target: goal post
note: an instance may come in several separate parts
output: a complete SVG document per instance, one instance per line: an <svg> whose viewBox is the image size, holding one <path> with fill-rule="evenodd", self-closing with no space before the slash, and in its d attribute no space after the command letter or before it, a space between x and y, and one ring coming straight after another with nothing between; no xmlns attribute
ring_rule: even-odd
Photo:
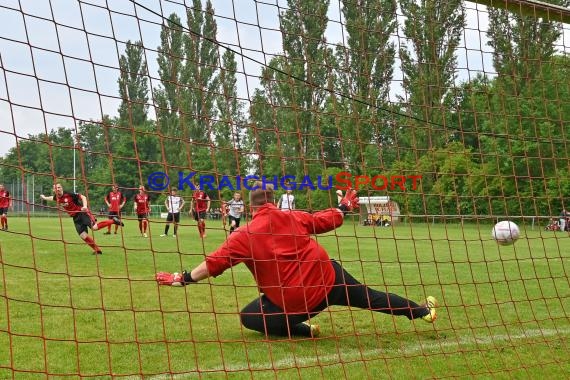
<svg viewBox="0 0 570 380"><path fill-rule="evenodd" d="M470 0L470 2L479 4L494 8L507 10L513 13L538 18L542 18L547 21L555 21L570 24L570 8L554 4L539 1L529 0Z"/></svg>

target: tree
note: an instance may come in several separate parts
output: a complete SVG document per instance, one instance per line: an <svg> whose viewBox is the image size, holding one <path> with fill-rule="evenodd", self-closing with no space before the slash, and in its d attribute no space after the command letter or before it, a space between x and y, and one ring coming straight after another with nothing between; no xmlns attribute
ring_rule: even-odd
<svg viewBox="0 0 570 380"><path fill-rule="evenodd" d="M555 52L555 43L561 37L562 29L561 24L537 17L513 13L506 10L494 7L489 7L489 28L487 35L489 39L488 43L493 49L493 64L499 77L505 83L504 90L507 94L519 95L527 83L536 75L538 67L549 60ZM570 0L552 0L548 3L565 6L570 6Z"/></svg>
<svg viewBox="0 0 570 380"><path fill-rule="evenodd" d="M446 106L444 100L446 95L454 85L455 71L457 65L455 52L461 40L462 32L465 25L465 17L462 0L423 0L418 4L418 0L401 0L400 5L403 14L406 18L403 29L405 35L411 46L403 46L400 50L400 55L404 77L403 85L407 99L402 99L407 105L410 118L407 122L406 133L412 147L418 149L427 149L440 146L447 141L449 132L445 130L434 131L434 126L443 124Z"/></svg>
<svg viewBox="0 0 570 380"><path fill-rule="evenodd" d="M119 125L133 127L142 125L146 122L148 115L148 89L147 66L144 57L144 48L141 41L133 43L129 40L126 45L125 53L119 58L120 76L118 80L119 92L122 100L119 109Z"/></svg>
<svg viewBox="0 0 570 380"><path fill-rule="evenodd" d="M328 21L327 15L329 0L288 0L288 8L280 14L280 25L283 37L283 56L274 57L262 72L261 79L262 90L256 93L254 108L250 112L257 138L266 131L275 131L268 147L260 149L265 160L269 158L270 162L261 161L260 168L267 174L269 169L276 170L268 174L288 173L300 177L305 174L319 173L323 164L321 142L322 112L330 86L332 52L327 48L324 34ZM259 147L265 141L256 141Z"/></svg>
<svg viewBox="0 0 570 380"><path fill-rule="evenodd" d="M213 170L213 147L210 143L213 137L213 125L217 119L216 101L220 93L218 75L220 63L218 46L216 42L217 26L214 16L214 10L210 0L206 1L206 10L203 10L201 0L193 0L193 6L187 10L187 23L189 32L183 35L183 48L185 60L180 79L182 84L179 123L181 135L187 143L186 150L189 168L200 172Z"/></svg>
<svg viewBox="0 0 570 380"><path fill-rule="evenodd" d="M243 150L248 148L247 137L244 128L246 122L243 113L243 103L238 99L236 74L237 72L237 65L235 59L235 54L230 50L226 50L222 57L222 68L219 75L219 82L222 91L216 102L219 113L219 119L214 125L215 152L217 173L232 174L243 174L247 172L248 162L247 157L242 157Z"/></svg>
<svg viewBox="0 0 570 380"><path fill-rule="evenodd" d="M181 111L182 95L182 72L184 63L183 38L183 32L180 18L173 13L162 27L160 36L161 44L158 48L158 72L161 83L160 87L154 91L154 96L157 119L157 130L162 136L160 146L168 145L167 149L161 149L164 153L163 161L167 164L178 164L181 160L185 150L181 141L182 134L179 128L179 115Z"/></svg>
<svg viewBox="0 0 570 380"><path fill-rule="evenodd" d="M347 39L347 46L339 45L336 50L336 59L338 66L336 75L337 85L336 89L346 97L339 99L338 109L342 111L339 116L343 119L338 138L357 142L344 144L344 164L356 172L364 169L361 165L368 167L377 165L380 146L387 142L391 116L386 112L395 56L395 44L389 40L397 29L396 12L396 2L392 0L369 0L357 1L343 0L342 13L346 21ZM361 149L362 146L374 148L369 151L375 156L367 158L368 149Z"/></svg>

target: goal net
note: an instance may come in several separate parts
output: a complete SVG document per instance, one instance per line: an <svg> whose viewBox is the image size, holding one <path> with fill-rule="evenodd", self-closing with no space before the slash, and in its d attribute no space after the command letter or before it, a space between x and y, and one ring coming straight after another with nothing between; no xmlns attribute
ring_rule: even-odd
<svg viewBox="0 0 570 380"><path fill-rule="evenodd" d="M150 379L223 378L447 378L451 377L562 378L570 374L570 284L570 143L570 13L568 0L537 1L381 0L0 0L0 266L0 378L146 378ZM187 287L158 286L155 272L193 269L232 236L226 205L238 192L245 201L240 234L253 222L247 197L256 178L274 185L276 205L310 212L338 206L337 189L357 188L362 208L345 215L343 226L313 238L358 281L372 288L421 303L428 295L439 299L435 324L346 306L331 306L309 320L321 330L310 337L266 335L244 327L239 313L261 294L252 275L243 264ZM101 229L85 229L55 202L54 183L70 194L81 193ZM516 222L521 237L512 245L497 244L491 232L497 221ZM203 218L205 231L189 211L197 208L192 187L203 188L209 199ZM172 195L185 201L175 224ZM134 204L137 193L149 197L149 208ZM305 247L278 247L293 252Z"/></svg>

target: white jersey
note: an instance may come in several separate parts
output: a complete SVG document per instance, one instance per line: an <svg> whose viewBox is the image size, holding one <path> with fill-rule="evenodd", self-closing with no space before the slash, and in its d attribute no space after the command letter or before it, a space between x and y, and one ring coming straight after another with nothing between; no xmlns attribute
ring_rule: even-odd
<svg viewBox="0 0 570 380"><path fill-rule="evenodd" d="M289 210L294 209L294 195L290 194L284 194L281 196L280 207L283 210Z"/></svg>
<svg viewBox="0 0 570 380"><path fill-rule="evenodd" d="M242 210L243 206L244 208L244 203L241 199L237 201L233 199L226 203L229 208L229 210L228 214L233 217L236 218L241 218Z"/></svg>
<svg viewBox="0 0 570 380"><path fill-rule="evenodd" d="M171 213L179 213L181 207L183 203L183 199L179 196L175 196L169 195L167 198L167 202L168 212Z"/></svg>

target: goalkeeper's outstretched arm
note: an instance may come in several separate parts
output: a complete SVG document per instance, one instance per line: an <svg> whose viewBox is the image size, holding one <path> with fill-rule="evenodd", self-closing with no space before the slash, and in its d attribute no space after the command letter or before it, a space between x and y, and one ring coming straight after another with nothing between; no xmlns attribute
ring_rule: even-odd
<svg viewBox="0 0 570 380"><path fill-rule="evenodd" d="M204 261L196 267L191 271L185 271L181 273L177 273L161 272L157 273L155 277L156 281L161 285L176 286L183 286L200 281L211 276L208 271L207 266L205 261Z"/></svg>
<svg viewBox="0 0 570 380"><path fill-rule="evenodd" d="M189 282L197 282L205 279L209 277L210 277L207 267L206 261L203 261L203 262L193 269L192 271L188 272L191 280L193 280Z"/></svg>

